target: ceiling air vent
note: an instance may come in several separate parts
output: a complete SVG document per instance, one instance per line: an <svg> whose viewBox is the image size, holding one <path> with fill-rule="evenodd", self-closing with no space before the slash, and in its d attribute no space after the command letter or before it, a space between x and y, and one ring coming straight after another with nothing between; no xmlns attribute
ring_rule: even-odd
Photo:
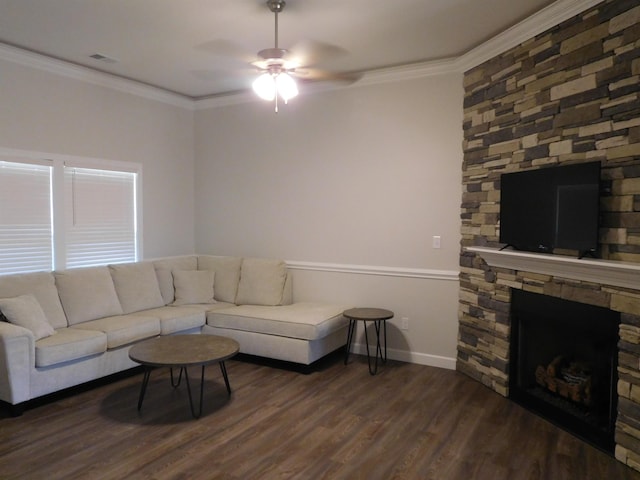
<svg viewBox="0 0 640 480"><path fill-rule="evenodd" d="M113 64L118 62L117 60L107 56L99 53L95 53L95 54L90 55L90 58L106 63L108 63Z"/></svg>

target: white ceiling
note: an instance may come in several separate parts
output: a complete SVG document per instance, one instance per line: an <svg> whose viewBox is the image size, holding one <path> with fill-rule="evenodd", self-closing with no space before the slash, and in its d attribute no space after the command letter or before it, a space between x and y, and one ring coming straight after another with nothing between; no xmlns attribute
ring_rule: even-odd
<svg viewBox="0 0 640 480"><path fill-rule="evenodd" d="M247 89L255 75L249 64L259 49L272 47L274 42L274 16L268 9L264 0L0 0L0 42L151 85L192 98L200 98ZM339 46L340 54L319 60L317 66L333 72L358 72L460 56L554 2L550 0L287 0L287 5L279 17L280 47L287 48L305 40ZM89 57L96 53L115 59L118 63L105 63Z"/></svg>

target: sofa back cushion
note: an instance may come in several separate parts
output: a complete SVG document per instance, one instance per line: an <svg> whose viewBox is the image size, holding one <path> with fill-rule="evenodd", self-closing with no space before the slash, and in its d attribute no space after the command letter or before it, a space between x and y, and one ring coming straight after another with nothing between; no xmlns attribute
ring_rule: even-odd
<svg viewBox="0 0 640 480"><path fill-rule="evenodd" d="M208 270L184 270L186 271L175 270L173 272L175 291L175 300L172 305L205 304L212 304L217 303L214 297L214 286L215 272Z"/></svg>
<svg viewBox="0 0 640 480"><path fill-rule="evenodd" d="M67 327L68 323L60 301L56 287L53 273L49 272L39 272L35 273L16 274L0 276L0 298L16 297L22 295L31 294L35 297L42 309L49 324L54 328L60 328Z"/></svg>
<svg viewBox="0 0 640 480"><path fill-rule="evenodd" d="M242 263L238 291L235 303L239 305L263 305L268 306L281 305L283 300L284 287L287 274L287 268L285 262L281 260L252 258L244 258Z"/></svg>
<svg viewBox="0 0 640 480"><path fill-rule="evenodd" d="M175 299L175 294L172 271L177 270L197 270L197 256L178 256L176 257L171 257L155 260L152 262L155 268L161 294L165 305L173 303Z"/></svg>
<svg viewBox="0 0 640 480"><path fill-rule="evenodd" d="M238 287L242 262L242 257L202 255L198 257L198 270L209 270L215 272L215 299L219 301L230 303L235 303Z"/></svg>
<svg viewBox="0 0 640 480"><path fill-rule="evenodd" d="M137 263L110 265L109 268L116 292L124 313L126 314L148 309L160 307L164 304L154 266L151 262L137 262Z"/></svg>
<svg viewBox="0 0 640 480"><path fill-rule="evenodd" d="M54 273L60 299L70 326L87 321L115 315L119 315L123 313L108 266L73 269Z"/></svg>

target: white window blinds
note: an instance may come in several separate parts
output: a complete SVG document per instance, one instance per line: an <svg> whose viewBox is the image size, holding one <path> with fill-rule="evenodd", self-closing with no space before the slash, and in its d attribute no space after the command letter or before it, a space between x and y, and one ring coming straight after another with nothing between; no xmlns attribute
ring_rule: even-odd
<svg viewBox="0 0 640 480"><path fill-rule="evenodd" d="M135 261L137 256L136 233L136 173L69 167L64 168L65 198L65 218L66 268L129 262Z"/></svg>
<svg viewBox="0 0 640 480"><path fill-rule="evenodd" d="M34 164L0 161L0 274L52 270L51 171L51 167Z"/></svg>

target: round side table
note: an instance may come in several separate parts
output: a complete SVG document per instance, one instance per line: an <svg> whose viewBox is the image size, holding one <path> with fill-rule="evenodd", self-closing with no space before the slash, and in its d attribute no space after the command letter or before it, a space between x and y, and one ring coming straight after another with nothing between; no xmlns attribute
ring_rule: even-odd
<svg viewBox="0 0 640 480"><path fill-rule="evenodd" d="M389 310L377 308L353 308L343 312L344 316L350 320L349 325L346 349L346 354L344 363L347 364L355 329L356 322L360 321L364 322L365 335L369 373L375 375L378 369L378 358L383 364L387 361L386 328L386 320L390 319L394 317L394 313ZM376 347L374 365L372 369L372 366L368 339L367 324L368 321L373 322L376 334ZM384 340L384 356L382 349L380 339L380 332L381 326L383 326Z"/></svg>

